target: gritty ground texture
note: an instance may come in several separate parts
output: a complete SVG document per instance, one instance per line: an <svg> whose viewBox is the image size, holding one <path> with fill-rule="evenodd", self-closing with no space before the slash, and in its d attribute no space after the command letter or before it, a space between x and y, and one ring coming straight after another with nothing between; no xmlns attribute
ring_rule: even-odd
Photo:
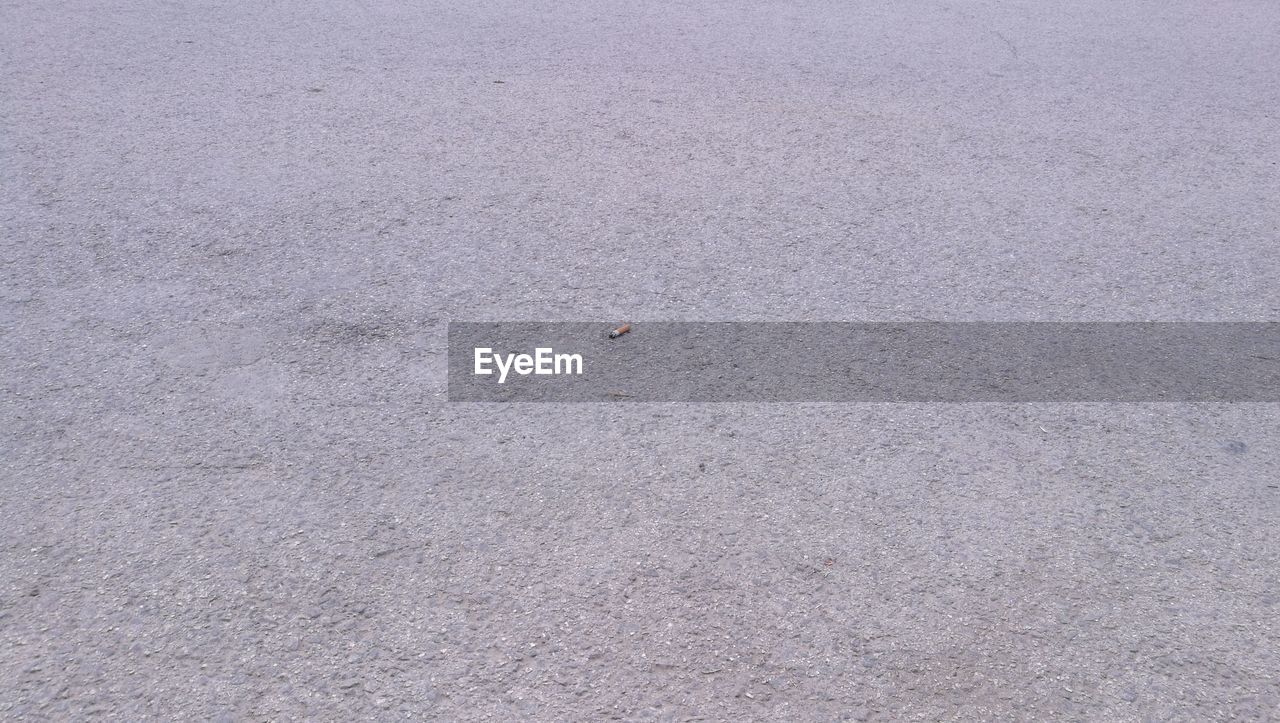
<svg viewBox="0 0 1280 723"><path fill-rule="evenodd" d="M1265 719L1280 715L1280 405L649 405L470 405L445 402L445 322L459 320L651 320L1275 320L1280 317L1280 42L1280 4L1267 0L836 2L548 2L5 0L0 17L0 718L418 720Z"/></svg>

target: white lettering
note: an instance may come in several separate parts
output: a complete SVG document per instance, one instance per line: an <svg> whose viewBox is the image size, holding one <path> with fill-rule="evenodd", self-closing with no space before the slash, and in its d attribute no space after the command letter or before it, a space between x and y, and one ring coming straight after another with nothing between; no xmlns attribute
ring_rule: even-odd
<svg viewBox="0 0 1280 723"><path fill-rule="evenodd" d="M553 373L552 368L552 348L540 347L535 349L535 358L536 364L534 373L537 375L549 375Z"/></svg>
<svg viewBox="0 0 1280 723"><path fill-rule="evenodd" d="M570 374L581 375L583 362L581 354L556 354L554 358L554 374ZM561 371L561 363L563 362L565 371ZM576 370L572 367L576 363Z"/></svg>
<svg viewBox="0 0 1280 723"><path fill-rule="evenodd" d="M486 361L492 361L492 348L476 348L474 351L474 375L488 375L493 372L484 365Z"/></svg>
<svg viewBox="0 0 1280 723"><path fill-rule="evenodd" d="M515 371L522 376L530 373L533 369L533 359L527 354L521 354L515 357Z"/></svg>
<svg viewBox="0 0 1280 723"><path fill-rule="evenodd" d="M496 355L495 360L499 370L499 384L504 383L507 375L511 368L516 355L512 354L506 356L504 365L504 358L500 355Z"/></svg>
<svg viewBox="0 0 1280 723"><path fill-rule="evenodd" d="M492 348L474 348L474 375L491 375L495 365L498 372L498 383L503 384L511 371L521 375L581 375L584 363L581 354L557 354L551 347L537 347L534 354L506 354L494 353Z"/></svg>

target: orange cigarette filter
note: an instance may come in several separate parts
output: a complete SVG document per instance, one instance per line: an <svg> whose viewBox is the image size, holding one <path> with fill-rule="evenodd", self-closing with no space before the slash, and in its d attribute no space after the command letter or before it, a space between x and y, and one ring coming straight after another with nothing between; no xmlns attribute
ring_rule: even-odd
<svg viewBox="0 0 1280 723"><path fill-rule="evenodd" d="M627 333L631 330L631 325L627 323L613 330L609 334L609 338L616 338Z"/></svg>

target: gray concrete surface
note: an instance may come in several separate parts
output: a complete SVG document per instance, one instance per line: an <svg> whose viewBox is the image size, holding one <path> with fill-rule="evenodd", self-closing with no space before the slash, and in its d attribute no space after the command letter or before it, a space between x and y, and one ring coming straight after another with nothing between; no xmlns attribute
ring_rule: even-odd
<svg viewBox="0 0 1280 723"><path fill-rule="evenodd" d="M0 5L0 394L0 716L9 719L247 719L702 720L973 719L1215 720L1280 718L1278 405L463 405L444 402L446 320L1276 320L1279 315L1280 5L1268 0L845 2L211 2L10 0Z"/></svg>

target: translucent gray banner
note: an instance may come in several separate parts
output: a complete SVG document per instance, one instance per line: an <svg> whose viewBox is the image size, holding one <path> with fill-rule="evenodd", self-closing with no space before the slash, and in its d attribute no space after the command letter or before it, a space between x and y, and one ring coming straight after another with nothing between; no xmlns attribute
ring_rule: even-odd
<svg viewBox="0 0 1280 723"><path fill-rule="evenodd" d="M610 339L614 324L589 322L451 322L448 331L448 397L455 402L1280 402L1280 323L1177 322L1109 323L1010 322L988 323L837 323L637 322L628 333Z"/></svg>

